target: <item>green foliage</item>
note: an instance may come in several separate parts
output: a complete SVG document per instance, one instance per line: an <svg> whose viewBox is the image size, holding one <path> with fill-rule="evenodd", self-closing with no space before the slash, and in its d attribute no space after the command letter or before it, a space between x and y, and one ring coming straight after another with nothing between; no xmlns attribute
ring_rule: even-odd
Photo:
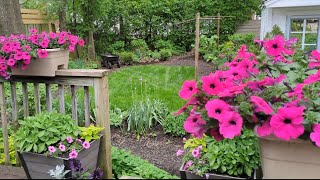
<svg viewBox="0 0 320 180"><path fill-rule="evenodd" d="M165 133L175 136L182 136L186 135L186 133L183 127L184 122L187 117L183 115L178 116L174 116L170 113L166 118L165 117L162 123L163 131L164 129Z"/></svg>
<svg viewBox="0 0 320 180"><path fill-rule="evenodd" d="M161 56L160 60L164 61L169 59L172 55L172 50L170 49L161 49L160 52L160 56Z"/></svg>
<svg viewBox="0 0 320 180"><path fill-rule="evenodd" d="M128 113L127 111L123 111L119 108L115 108L112 110L110 110L110 125L116 127L121 127L122 124L124 120L128 117Z"/></svg>
<svg viewBox="0 0 320 180"><path fill-rule="evenodd" d="M149 50L147 43L146 44L145 40L141 39L136 39L131 41L131 49L135 54L138 58L139 59L140 59L144 58L147 54L148 48Z"/></svg>
<svg viewBox="0 0 320 180"><path fill-rule="evenodd" d="M178 177L170 175L170 174L163 170L158 168L152 164L147 161L140 158L131 154L132 153L122 150L121 150L115 147L112 147L112 166L115 177L117 179L124 175L136 177L140 177L146 179L178 179Z"/></svg>
<svg viewBox="0 0 320 180"><path fill-rule="evenodd" d="M151 100L147 97L146 101L139 102L135 102L132 106L128 111L128 117L127 121L128 125L128 130L140 135L146 133L153 128L156 124L161 124L161 126L163 121L166 116L167 116L169 112L165 104L158 100Z"/></svg>
<svg viewBox="0 0 320 180"><path fill-rule="evenodd" d="M266 38L269 39L270 39L276 36L277 35L285 36L284 35L284 34L278 25L274 25L271 32L267 32L265 36L265 40Z"/></svg>
<svg viewBox="0 0 320 180"><path fill-rule="evenodd" d="M191 151L184 156L183 161L186 162L192 159L193 165L188 169L192 171L198 170L195 172L199 175L209 172L213 172L219 174L224 174L237 177L249 177L253 175L254 170L260 166L260 161L258 145L257 139L252 131L245 129L241 136L234 138L236 139L230 140L226 139L218 142L213 138L207 136L204 138L206 143L206 151L201 151L201 156L198 160L192 156Z"/></svg>
<svg viewBox="0 0 320 180"><path fill-rule="evenodd" d="M118 55L125 50L125 42L123 41L118 41L113 44L109 46L108 51L109 52L110 52L115 55Z"/></svg>
<svg viewBox="0 0 320 180"><path fill-rule="evenodd" d="M12 165L16 165L16 150L14 146L15 142L14 144L14 138L13 136L9 136L9 147L10 163ZM5 163L5 162L4 145L2 135L0 138L0 165L4 165ZM1 128L0 130L2 130Z"/></svg>
<svg viewBox="0 0 320 180"><path fill-rule="evenodd" d="M92 124L88 127L79 127L79 128L81 132L80 133L81 139L83 139L87 142L92 142L90 141L98 139L100 138L99 133L105 128L101 127L97 127Z"/></svg>
<svg viewBox="0 0 320 180"><path fill-rule="evenodd" d="M79 133L79 130L75 120L74 120L69 116L58 113L43 113L35 116L31 116L24 119L26 120L19 121L20 127L15 135L15 142L17 146L20 151L28 152L41 153L46 151L48 146L53 145L60 141L64 141L67 136L73 137L77 137Z"/></svg>
<svg viewBox="0 0 320 180"><path fill-rule="evenodd" d="M69 61L68 68L71 69L96 69L100 67L100 63L99 65L96 61L87 61L83 59L75 59L77 60L73 60Z"/></svg>
<svg viewBox="0 0 320 180"><path fill-rule="evenodd" d="M161 58L161 53L157 51L155 51L151 53L151 57L155 59L160 60Z"/></svg>
<svg viewBox="0 0 320 180"><path fill-rule="evenodd" d="M157 50L166 49L173 49L175 48L173 43L169 40L163 40L161 39L155 42L155 47Z"/></svg>
<svg viewBox="0 0 320 180"><path fill-rule="evenodd" d="M121 52L119 56L120 60L121 60L125 63L131 64L138 61L139 60L137 56L132 52L126 51L122 52Z"/></svg>

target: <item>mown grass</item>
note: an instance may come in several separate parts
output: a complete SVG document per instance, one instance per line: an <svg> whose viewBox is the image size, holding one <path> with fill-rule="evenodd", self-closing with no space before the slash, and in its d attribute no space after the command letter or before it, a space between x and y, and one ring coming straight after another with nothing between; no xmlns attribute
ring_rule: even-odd
<svg viewBox="0 0 320 180"><path fill-rule="evenodd" d="M163 101L168 107L171 112L178 110L186 102L179 98L178 93L181 87L184 80L193 79L194 77L194 68L185 66L173 66L151 65L144 66L134 66L118 70L112 73L109 78L109 89L110 93L109 96L110 100L111 108L119 107L123 110L129 109L133 102L140 101L144 101L148 97L151 99L158 99Z"/></svg>

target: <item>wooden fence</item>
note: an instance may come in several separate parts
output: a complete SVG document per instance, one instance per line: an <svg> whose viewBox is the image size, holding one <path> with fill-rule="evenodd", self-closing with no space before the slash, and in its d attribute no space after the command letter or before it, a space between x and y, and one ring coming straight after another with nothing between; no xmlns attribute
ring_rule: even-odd
<svg viewBox="0 0 320 180"><path fill-rule="evenodd" d="M58 98L59 104L58 109L60 113L65 113L65 89L69 86L71 90L72 112L73 119L78 120L77 107L77 90L82 87L84 91L84 108L85 126L89 126L90 122L90 98L89 88L93 88L94 93L94 97L92 97L95 101L96 123L99 127L104 127L103 136L100 147L99 158L99 167L103 169L105 178L112 179L111 156L111 140L109 116L108 78L107 76L108 70L58 70L55 77L37 77L17 76L13 76L8 80L0 79L0 97L1 119L5 161L5 165L10 165L8 130L8 124L18 125L18 117L17 88L18 83L22 85L22 91L23 109L24 117L29 116L28 88L28 84L33 84L35 110L36 114L41 112L41 105L40 100L39 85L44 84L46 88L46 110L50 112L53 110L52 103L53 105L53 97ZM12 122L8 121L7 102L10 101L11 103ZM9 101L5 94L5 84L10 85L11 97ZM57 95L53 95L52 90L52 85L58 85L58 91Z"/></svg>
<svg viewBox="0 0 320 180"><path fill-rule="evenodd" d="M34 9L21 9L22 20L25 28L25 32L29 32L29 29L34 28L38 29L41 33L41 31L53 32L57 31L54 29L56 29L52 22L48 20L48 17L46 12Z"/></svg>

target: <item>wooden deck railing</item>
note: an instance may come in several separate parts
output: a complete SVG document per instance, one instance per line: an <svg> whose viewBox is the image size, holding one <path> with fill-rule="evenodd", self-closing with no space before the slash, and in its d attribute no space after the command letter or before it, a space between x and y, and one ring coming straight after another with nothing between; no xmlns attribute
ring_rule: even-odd
<svg viewBox="0 0 320 180"><path fill-rule="evenodd" d="M99 167L104 170L105 178L112 179L111 156L111 146L109 114L108 80L107 76L109 71L105 70L58 70L55 77L37 77L17 76L13 76L8 80L0 79L0 97L1 119L2 125L5 160L5 165L10 165L9 145L8 134L8 115L6 102L8 99L5 94L5 83L10 84L12 123L14 128L18 128L18 114L17 91L17 84L22 83L22 91L23 111L24 117L28 117L30 108L28 99L28 84L33 84L35 110L36 114L41 112L40 95L39 84L45 84L46 104L46 110L50 112L53 110L52 103L53 105L53 95L51 89L52 85L58 85L58 92L56 96L59 102L58 112L65 114L65 87L70 86L71 90L72 118L78 121L77 104L77 91L80 87L84 89L84 108L85 126L89 126L90 122L90 98L89 87L92 87L94 91L95 109L96 124L101 127L104 127L103 136L101 143L99 155Z"/></svg>

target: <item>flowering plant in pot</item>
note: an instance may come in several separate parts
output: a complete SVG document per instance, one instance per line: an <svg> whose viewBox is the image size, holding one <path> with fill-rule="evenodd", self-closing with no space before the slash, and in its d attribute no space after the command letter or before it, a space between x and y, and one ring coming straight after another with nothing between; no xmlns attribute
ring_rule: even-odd
<svg viewBox="0 0 320 180"><path fill-rule="evenodd" d="M69 116L56 113L42 113L44 114L39 114L33 117L29 117L24 120L19 122L21 126L15 134L15 142L18 148L18 153L25 171L29 178L47 178L51 177L47 173L50 169L54 169L57 165L64 165L66 170L70 170L70 160L77 158L83 162L84 168L91 169L96 168L101 136L99 132L104 128L96 127L92 125L88 127L78 127L75 121Z"/></svg>
<svg viewBox="0 0 320 180"><path fill-rule="evenodd" d="M226 139L217 141L211 136L204 135L204 137L200 139L194 137L184 141L184 150L177 150L177 156L183 156L183 164L180 170L182 179L195 179L193 178L202 179L237 179L256 178L257 174L255 170L259 169L260 163L259 150L257 142L257 139L252 131L245 129L242 135L231 140Z"/></svg>
<svg viewBox="0 0 320 180"><path fill-rule="evenodd" d="M4 36L0 36L0 74L2 77L9 78L11 74L16 75L38 75L47 76L42 72L47 72L48 74L48 67L52 69L52 70L49 69L50 74L48 76L53 76L51 71L55 71L59 66L62 68L67 68L69 57L69 51L72 52L74 51L76 45L83 46L85 41L77 36L73 35L69 32L64 31L59 33L49 32L51 33L43 32L39 33L37 29L31 29L29 35L22 34L16 35ZM41 70L46 67L47 69Z"/></svg>
<svg viewBox="0 0 320 180"><path fill-rule="evenodd" d="M309 155L319 153L318 149L312 145L320 146L320 100L319 96L320 84L320 53L316 50L305 53L297 47L297 38L286 40L280 35L264 41L255 41L262 51L256 54L250 52L245 45L241 46L236 57L230 62L225 63L219 70L207 76L203 76L200 82L189 80L185 81L179 93L181 98L188 101L175 115L187 112L189 116L184 123L185 130L200 139L204 134L230 139L240 136L244 127L252 129L260 137L260 141L263 163L262 165L265 177L270 178L299 176L304 177L315 177L316 170L319 166L305 168L303 173L295 166L297 158L305 164L315 164L312 157L308 158L310 161L301 160L300 156L306 159L306 155L302 156L303 153L283 159L285 155L290 154L285 150L274 148L283 146L279 144L284 143L283 147L288 147L288 144L297 146L290 148L295 153L299 147L303 151L307 145L312 153L308 152ZM277 162L281 167L276 166L281 171L270 170L266 165L270 160L269 155L278 152ZM266 142L271 146L273 142L279 143L274 147L265 146ZM282 173L284 168L291 173ZM274 153L268 153L270 149L274 149ZM284 161L292 163L284 165Z"/></svg>

